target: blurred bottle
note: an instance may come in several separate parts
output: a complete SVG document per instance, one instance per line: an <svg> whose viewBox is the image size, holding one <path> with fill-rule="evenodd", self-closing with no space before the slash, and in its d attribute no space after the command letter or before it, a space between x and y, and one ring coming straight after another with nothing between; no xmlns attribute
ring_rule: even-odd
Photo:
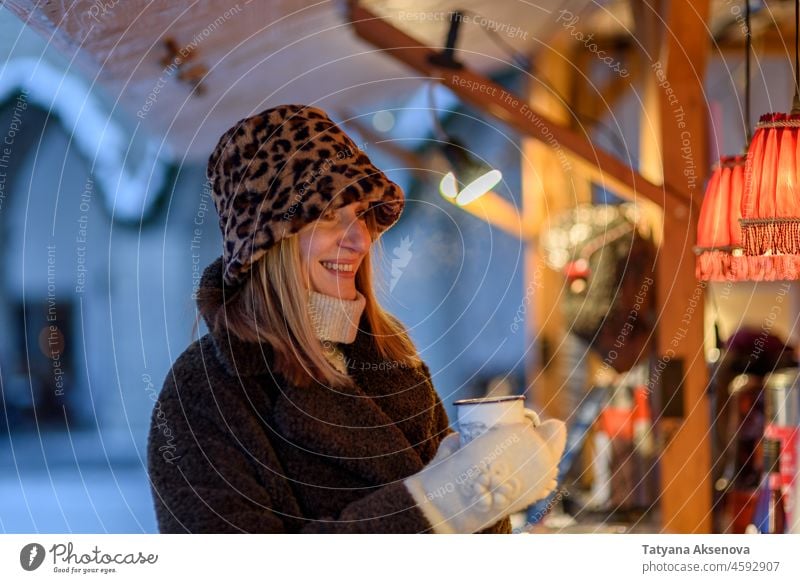
<svg viewBox="0 0 800 583"><path fill-rule="evenodd" d="M764 432L764 438L779 442L780 476L780 481L785 497L787 520L792 520L797 502L792 491L792 486L798 467L796 455L798 432L798 426L800 422L800 391L798 387L800 372L797 368L786 368L774 372L767 377L765 384L765 402L766 424Z"/></svg>
<svg viewBox="0 0 800 583"><path fill-rule="evenodd" d="M720 517L719 532L731 534L744 533L747 526L753 522L753 517L761 476L756 454L764 432L764 421L763 402L760 398L763 389L762 378L756 375L742 374L734 378L730 385L730 398L734 405L734 412L728 417L729 426L722 429L726 450L722 455L724 466L723 472L714 487L721 495L724 511Z"/></svg>
<svg viewBox="0 0 800 583"><path fill-rule="evenodd" d="M786 526L785 502L781 485L780 472L780 442L772 439L765 439L763 443L764 469L759 495L755 510L753 523L754 529L748 529L749 532L756 532L764 534L780 534L785 532Z"/></svg>

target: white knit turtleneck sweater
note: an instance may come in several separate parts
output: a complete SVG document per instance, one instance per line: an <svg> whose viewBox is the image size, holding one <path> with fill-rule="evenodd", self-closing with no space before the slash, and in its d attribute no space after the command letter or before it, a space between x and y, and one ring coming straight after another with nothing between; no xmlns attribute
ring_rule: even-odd
<svg viewBox="0 0 800 583"><path fill-rule="evenodd" d="M366 297L357 290L355 300L346 300L309 290L308 299L309 317L318 338L324 342L325 353L326 357L341 373L348 374L348 369L338 343L348 344L353 342L357 336L359 322L366 303Z"/></svg>

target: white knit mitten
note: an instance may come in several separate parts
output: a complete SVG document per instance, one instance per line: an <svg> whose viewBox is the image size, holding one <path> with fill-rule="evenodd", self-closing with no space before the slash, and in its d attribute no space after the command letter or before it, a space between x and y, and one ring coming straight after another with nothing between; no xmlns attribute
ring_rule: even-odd
<svg viewBox="0 0 800 583"><path fill-rule="evenodd" d="M436 455L424 469L403 481L405 486L437 533L472 533L483 529L512 513L522 510L546 496L555 488L558 465L566 443L566 431L563 421L549 420L535 427L529 422L496 426L457 450L457 434L452 434L443 440Z"/></svg>

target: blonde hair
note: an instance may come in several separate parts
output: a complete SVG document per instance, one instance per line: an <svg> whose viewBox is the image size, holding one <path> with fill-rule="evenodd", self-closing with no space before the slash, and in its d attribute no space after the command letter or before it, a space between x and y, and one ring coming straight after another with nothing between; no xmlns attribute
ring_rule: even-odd
<svg viewBox="0 0 800 583"><path fill-rule="evenodd" d="M324 355L326 347L316 336L307 305L307 293L301 266L300 248L298 234L281 240L253 265L239 292L235 293L212 317L209 326L216 336L226 328L230 334L246 342L264 342L273 349L275 371L296 387L308 387L317 382L333 387L352 386L352 379L335 368ZM421 362L415 347L401 323L380 306L373 288L373 249L378 248L376 256L381 257L380 237L370 248L356 274L355 281L356 289L366 297L364 311L381 363L365 363L372 367L392 367L419 366Z"/></svg>

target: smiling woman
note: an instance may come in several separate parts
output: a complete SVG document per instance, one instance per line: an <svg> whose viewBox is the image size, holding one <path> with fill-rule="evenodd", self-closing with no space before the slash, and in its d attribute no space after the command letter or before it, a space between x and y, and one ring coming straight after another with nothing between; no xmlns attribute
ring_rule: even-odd
<svg viewBox="0 0 800 583"><path fill-rule="evenodd" d="M223 254L205 269L196 294L199 312L210 330L181 354L167 376L152 418L148 447L148 463L160 532L463 532L510 532L509 514L545 496L551 489L565 437L563 425L519 423L504 433L490 431L474 440L472 448L456 451L458 442L432 384L431 374L399 320L382 309L373 290L372 249L382 233L396 222L404 205L403 194L320 109L294 105L276 107L241 121L223 135L209 160L208 171L223 234ZM502 493L476 504L482 481L489 476L502 485ZM469 472L470 478L455 489L452 480ZM509 475L525 464L525 478ZM488 458L498 463L472 471ZM171 443L164 442L164 426L169 426ZM295 194L295 185L303 184L303 195Z"/></svg>
<svg viewBox="0 0 800 583"><path fill-rule="evenodd" d="M310 277L310 281L306 281L306 286L320 293L345 299L356 300L355 276L373 241L375 226L366 223L373 223L372 216L368 217L369 203L359 202L348 205L337 210L329 209L315 222L305 226L299 233L299 242L301 254L301 271Z"/></svg>

